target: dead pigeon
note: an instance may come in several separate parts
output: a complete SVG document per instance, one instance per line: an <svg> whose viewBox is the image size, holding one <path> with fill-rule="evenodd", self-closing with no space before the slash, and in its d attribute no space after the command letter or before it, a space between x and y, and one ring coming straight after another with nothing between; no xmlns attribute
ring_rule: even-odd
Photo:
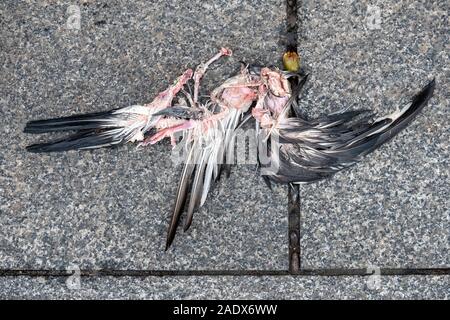
<svg viewBox="0 0 450 320"><path fill-rule="evenodd" d="M131 106L108 111L44 120L31 121L26 124L24 133L41 133L57 131L76 131L73 135L51 142L27 146L29 152L48 152L89 149L119 145L129 142L137 142L140 147L151 145L168 137L172 144L184 152L183 167L166 241L166 251L171 245L183 212L187 213L184 222L184 231L190 227L194 214L205 202L213 183L217 181L223 171L228 171L234 162L238 128L251 119L255 120L255 137L257 145L256 151L260 172L266 180L278 183L308 183L331 177L334 173L351 166L392 138L409 124L424 107L433 94L435 81L429 82L412 100L410 104L386 116L378 117L370 110L358 110L335 113L309 120L302 112L300 95L307 78L295 72L298 62L288 64L291 71L283 71L273 67L243 64L239 72L226 80L210 92L209 99L200 99L201 81L210 65L223 56L231 56L231 50L223 48L207 62L199 65L194 72L189 68L169 88L162 92L149 104ZM189 87L189 82L193 82L193 90Z"/></svg>

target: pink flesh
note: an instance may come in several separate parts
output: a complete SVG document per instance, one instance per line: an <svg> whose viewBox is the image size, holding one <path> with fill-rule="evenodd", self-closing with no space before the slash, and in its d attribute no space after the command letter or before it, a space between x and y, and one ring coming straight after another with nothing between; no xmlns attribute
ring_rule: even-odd
<svg viewBox="0 0 450 320"><path fill-rule="evenodd" d="M222 103L231 108L239 109L248 107L257 97L257 95L254 90L244 86L245 87L240 87L226 88L223 92L221 96Z"/></svg>
<svg viewBox="0 0 450 320"><path fill-rule="evenodd" d="M261 77L265 79L267 85L272 93L277 96L282 97L290 94L289 84L285 76L280 73L281 72L273 71L268 68L262 68L261 73Z"/></svg>
<svg viewBox="0 0 450 320"><path fill-rule="evenodd" d="M192 120L187 120L182 123L178 125L163 129L159 131L149 138L147 139L149 139L148 143L150 144L154 144L158 142L166 137L170 137L172 145L174 146L175 142L174 135L174 133L190 129L194 127L196 123ZM148 141L144 141L144 143L146 142Z"/></svg>
<svg viewBox="0 0 450 320"><path fill-rule="evenodd" d="M221 49L218 53L205 63L199 65L196 70L193 77L195 83L194 84L194 103L198 103L198 96L200 84L200 81L206 72L210 64L211 64L219 59L223 56L231 56L233 52L229 49L225 48L221 48Z"/></svg>
<svg viewBox="0 0 450 320"><path fill-rule="evenodd" d="M257 99L257 103L252 112L253 117L265 128L269 128L273 126L275 120L282 111L290 95L290 87L285 77L280 72L272 70L268 68L262 68L261 73L262 81L249 76L247 72L229 79L223 84L211 93L211 101L222 107L222 111L207 118L201 121L189 120L183 120L172 118L165 118L159 117L154 125L159 131L152 136L144 140L141 145L154 144L168 136L171 140L172 146L176 143L174 133L191 129L200 124L203 131L207 131L211 126L213 122L218 121L224 118L228 112L229 108L242 109L246 109ZM159 94L155 100L147 106L161 110L170 106L174 97L182 88L189 79L193 77L195 82L194 91L194 104L197 104L198 92L200 81L209 65L224 55L231 55L231 51L227 49L223 49L218 53L205 63L200 65L192 76L192 69L188 70L179 78L175 84ZM255 87L259 87L257 91Z"/></svg>
<svg viewBox="0 0 450 320"><path fill-rule="evenodd" d="M266 108L268 108L276 118L283 110L285 106L287 101L289 100L289 96L279 97L270 94L266 97L265 104Z"/></svg>
<svg viewBox="0 0 450 320"><path fill-rule="evenodd" d="M180 76L174 84L164 91L158 94L158 96L150 103L144 106L150 108L155 109L154 112L156 112L164 109L170 107L174 97L183 87L186 83L192 76L193 72L192 69L188 69Z"/></svg>
<svg viewBox="0 0 450 320"><path fill-rule="evenodd" d="M170 118L162 118L155 124L155 128L158 130L169 128L175 126L176 126L185 122L186 121L182 119Z"/></svg>
<svg viewBox="0 0 450 320"><path fill-rule="evenodd" d="M266 97L268 92L268 88L264 85L261 84L258 89L258 99L256 105L253 109L252 111L252 115L256 120L262 124L263 122L266 123L270 117L269 110L265 109L264 110Z"/></svg>
<svg viewBox="0 0 450 320"><path fill-rule="evenodd" d="M254 108L252 111L252 116L259 122L260 122L261 127L265 128L269 128L273 126L274 121L270 115L270 114L269 110L265 109L258 109Z"/></svg>

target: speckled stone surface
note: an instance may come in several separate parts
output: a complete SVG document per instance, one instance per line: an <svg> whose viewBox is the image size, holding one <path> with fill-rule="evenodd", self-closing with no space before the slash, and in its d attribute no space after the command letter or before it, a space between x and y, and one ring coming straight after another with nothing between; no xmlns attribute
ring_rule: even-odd
<svg viewBox="0 0 450 320"><path fill-rule="evenodd" d="M66 282L68 278L35 278L21 277L13 278L5 277L0 279L0 299L174 299L324 299L450 299L450 276L408 276L382 277L376 280L365 277L291 277L287 276L275 277L233 277L229 276L215 277L178 277L118 278L109 277L101 278L81 278L80 282L70 280Z"/></svg>
<svg viewBox="0 0 450 320"><path fill-rule="evenodd" d="M341 2L304 0L299 17L301 21L299 46L305 67L311 76L302 105L311 115L345 109L370 108L382 113L388 113L407 102L430 78L437 77L435 95L419 117L394 139L353 168L337 174L332 180L301 187L302 209L301 243L303 268L358 267L376 266L383 267L450 267L450 205L449 146L450 132L448 128L450 95L448 1L345 1Z"/></svg>
<svg viewBox="0 0 450 320"><path fill-rule="evenodd" d="M211 57L221 45L234 49L234 57L213 66L205 78L206 88L219 84L222 76L238 70L238 60L257 61L267 64L278 64L284 48L278 43L284 23L285 4L280 0L262 1L222 1L206 2L198 0L180 3L163 1L84 1L77 2L78 7L69 9L68 1L1 1L0 6L0 61L1 65L0 90L0 122L2 130L0 147L0 269L64 269L72 264L84 269L110 268L119 269L287 269L287 236L286 189L279 187L270 192L255 174L254 167L237 167L228 180L224 178L215 188L205 206L194 218L193 224L187 233L179 232L171 250L164 254L166 231L179 173L169 156L170 147L167 143L139 151L130 145L114 149L44 155L25 153L24 146L50 137L26 135L21 132L27 120L103 110L151 101L157 92L165 89L183 70ZM77 9L80 14L80 29L76 23ZM254 5L258 6L258 15L254 14Z"/></svg>

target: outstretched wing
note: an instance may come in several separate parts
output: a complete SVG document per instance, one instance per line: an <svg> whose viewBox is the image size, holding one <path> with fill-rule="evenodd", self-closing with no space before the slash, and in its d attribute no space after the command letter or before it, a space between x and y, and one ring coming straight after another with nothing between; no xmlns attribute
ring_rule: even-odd
<svg viewBox="0 0 450 320"><path fill-rule="evenodd" d="M309 182L325 178L356 163L364 156L368 154L392 138L409 124L424 107L433 94L436 82L433 80L421 90L413 99L411 104L385 117L373 120L374 114L367 110L352 111L330 115L311 120L306 120L302 118L286 118L279 121L270 141L275 145L276 152L272 154L271 160L273 161L269 169L265 172L269 178L275 181L292 183Z"/></svg>
<svg viewBox="0 0 450 320"><path fill-rule="evenodd" d="M143 106L136 105L129 107L103 112L78 115L52 119L32 121L28 122L24 129L24 133L41 133L61 131L76 131L78 132L62 139L40 144L35 144L27 147L27 151L38 153L39 152L57 152L78 149L90 149L118 145L135 139L146 126L148 119L148 109Z"/></svg>
<svg viewBox="0 0 450 320"><path fill-rule="evenodd" d="M28 122L24 129L24 133L32 133L36 134L40 133L60 131L77 131L76 133L65 138L47 143L31 145L26 149L31 152L49 152L64 151L76 149L90 149L117 145L129 142L142 141L146 132L155 126L162 116L155 116L156 113L171 106L173 98L183 87L192 76L192 70L188 69L170 86L164 91L158 94L151 103L144 105L135 105L103 112L92 113L52 119L32 121Z"/></svg>

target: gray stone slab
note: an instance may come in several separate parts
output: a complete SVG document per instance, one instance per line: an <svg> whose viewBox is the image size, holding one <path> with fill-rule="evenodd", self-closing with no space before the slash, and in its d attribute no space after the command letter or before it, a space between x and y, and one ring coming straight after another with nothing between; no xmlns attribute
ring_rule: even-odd
<svg viewBox="0 0 450 320"><path fill-rule="evenodd" d="M27 120L103 110L151 101L157 92L165 89L184 70L210 58L222 45L234 49L234 57L215 65L205 78L205 86L210 88L219 83L224 76L239 69L239 59L277 65L284 48L277 43L284 24L284 2L280 0L208 2L198 0L180 3L161 1L86 1L73 8L65 1L3 1L0 5L1 25L0 56L2 75L0 82L0 121L2 129L0 150L0 268L63 269L74 264L83 269L98 268L133 269L287 269L287 245L286 190L280 186L271 193L255 174L254 167L238 167L214 189L205 206L195 217L191 229L186 233L179 233L171 251L163 252L167 226L179 173L169 156L170 147L167 143L138 151L131 145L114 149L44 155L28 154L24 149L26 145L55 136L51 135L40 137L22 134L22 130ZM80 28L76 23L77 9L80 14Z"/></svg>
<svg viewBox="0 0 450 320"><path fill-rule="evenodd" d="M437 85L434 96L421 115L405 130L390 142L351 169L338 174L331 180L301 187L302 203L302 260L304 268L359 267L374 265L381 267L449 267L450 226L449 129L449 55L448 2L398 1L347 1L340 3L323 1L304 1L299 17L302 22L299 43L304 65L311 75L307 92L301 105L312 115L345 109L370 108L382 113L389 113L405 103L431 78L436 77Z"/></svg>
<svg viewBox="0 0 450 320"><path fill-rule="evenodd" d="M269 277L242 276L236 277L229 276L207 277L176 277L151 277L143 278L133 277L116 278L112 277L96 278L81 278L80 283L76 280L65 278L54 278L4 277L0 278L0 299L449 299L450 289L450 276L403 276L381 277L377 279L366 277L296 277L287 276Z"/></svg>

